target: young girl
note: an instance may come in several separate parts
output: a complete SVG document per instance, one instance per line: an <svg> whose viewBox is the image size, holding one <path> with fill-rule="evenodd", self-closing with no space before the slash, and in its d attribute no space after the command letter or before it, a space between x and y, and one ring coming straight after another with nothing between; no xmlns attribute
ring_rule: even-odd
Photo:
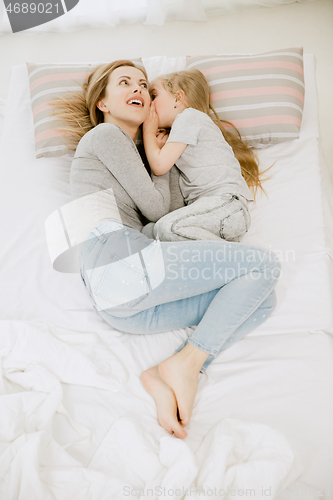
<svg viewBox="0 0 333 500"><path fill-rule="evenodd" d="M200 70L193 69L159 77L151 83L150 90L152 101L149 118L143 123L143 134L145 150L152 172L156 175L166 174L175 163L180 171L179 184L186 206L166 215L156 223L153 231L155 238L165 241L220 239L238 241L248 231L250 224L250 216L247 204L255 200L247 184L254 188L261 187L258 166L254 153L242 142L241 138L225 130L215 111L210 104L209 85ZM164 146L160 149L156 135L158 128L171 128L169 137L164 133ZM217 119L215 124L210 115L212 110Z"/></svg>

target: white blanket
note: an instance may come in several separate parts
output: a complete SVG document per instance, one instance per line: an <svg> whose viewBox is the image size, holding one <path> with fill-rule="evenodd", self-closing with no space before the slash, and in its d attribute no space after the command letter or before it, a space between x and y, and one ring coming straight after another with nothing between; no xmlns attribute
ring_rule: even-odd
<svg viewBox="0 0 333 500"><path fill-rule="evenodd" d="M131 412L121 416L123 411L115 410L113 419L110 413L109 429L89 462L85 466L65 450L71 445L83 446L91 443L93 429L79 422L82 417L66 410L67 403L74 410L73 400L66 402L66 385L76 386L77 393L83 392L88 388L99 390L102 402L105 390L112 399L112 393L119 393L114 403L133 391L145 392L136 379L133 386L127 385L129 372L114 352L115 342L106 347L95 334L78 334L35 323L4 322L1 346L1 395L0 430L1 449L0 464L1 475L0 490L2 499L95 499L146 498L152 490L154 500L159 497L175 499L185 498L209 498L213 491L219 492L218 498L238 498L247 490L255 492L256 499L265 491L265 498L274 499L291 470L300 474L301 469L288 442L282 434L265 425L226 417L210 428L195 452L186 442L169 435L161 428L152 429L146 425L146 418L141 419L129 400L127 405ZM90 411L99 411L94 405Z"/></svg>
<svg viewBox="0 0 333 500"><path fill-rule="evenodd" d="M139 381L142 371L168 357L192 332L191 328L149 335L129 335L112 329L94 310L77 274L61 274L52 269L47 249L44 224L49 214L69 201L70 159L34 159L33 126L26 70L21 65L13 68L0 150L0 210L2 242L0 248L1 377L0 382L0 500L95 500L133 498L212 498L211 490L223 490L217 498L294 499L292 485L303 499L328 498L332 487L333 454L332 271L332 190L318 150L318 128L314 60L309 56L305 60L306 100L300 139L263 149L260 153L262 169L276 162L270 173L274 176L265 185L270 198L260 197L252 210L252 227L243 241L280 251L282 275L277 287L278 305L269 320L215 360L204 375L199 376L198 391L186 440L180 441L158 425L155 402ZM170 67L170 62L162 58L160 66ZM152 67L159 68L156 58L152 58ZM154 496L148 496L147 489L152 487Z"/></svg>

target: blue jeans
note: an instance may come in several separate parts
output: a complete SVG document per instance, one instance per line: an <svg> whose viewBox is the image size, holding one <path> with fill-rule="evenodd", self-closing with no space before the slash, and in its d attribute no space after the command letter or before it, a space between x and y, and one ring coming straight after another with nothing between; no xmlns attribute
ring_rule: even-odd
<svg viewBox="0 0 333 500"><path fill-rule="evenodd" d="M110 221L102 223L92 231L83 245L81 253L81 276L96 309L106 322L115 328L126 333L139 334L157 333L190 326L198 325L192 334L175 352L180 351L188 342L209 354L200 371L204 373L209 365L218 355L264 322L275 308L276 300L274 289L280 275L280 264L275 254L270 250L228 241L197 241L161 242L150 239L138 231Z"/></svg>
<svg viewBox="0 0 333 500"><path fill-rule="evenodd" d="M223 239L230 241L239 242L242 236L248 231L251 221L247 200L242 196L229 193L209 196L202 196L192 203L186 206L173 211L160 218L154 225L153 233L155 237L162 241L214 240L219 241Z"/></svg>

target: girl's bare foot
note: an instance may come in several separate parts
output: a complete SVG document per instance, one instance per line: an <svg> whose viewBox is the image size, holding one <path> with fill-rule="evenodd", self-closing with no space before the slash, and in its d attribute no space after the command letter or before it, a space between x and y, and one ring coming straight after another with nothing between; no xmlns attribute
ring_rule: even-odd
<svg viewBox="0 0 333 500"><path fill-rule="evenodd" d="M188 343L182 350L162 362L158 366L158 371L162 379L173 391L175 395L179 411L179 415L182 425L187 426L191 417L197 389L197 385L198 375L203 364L209 355L192 345Z"/></svg>
<svg viewBox="0 0 333 500"><path fill-rule="evenodd" d="M141 375L141 380L145 388L154 399L156 404L158 420L159 424L171 434L175 434L179 438L184 439L188 435L177 418L177 403L175 395L173 391L162 379L159 373L157 365L144 371Z"/></svg>

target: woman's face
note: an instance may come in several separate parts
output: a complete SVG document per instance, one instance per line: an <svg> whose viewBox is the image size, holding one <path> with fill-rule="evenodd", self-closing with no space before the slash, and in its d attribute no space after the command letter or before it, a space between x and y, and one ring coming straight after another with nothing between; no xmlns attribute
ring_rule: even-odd
<svg viewBox="0 0 333 500"><path fill-rule="evenodd" d="M150 92L151 98L154 102L155 106L155 109L159 119L158 128L170 128L178 113L178 106L175 110L176 101L176 97L170 92L165 89L161 81L156 80L151 83L150 88Z"/></svg>
<svg viewBox="0 0 333 500"><path fill-rule="evenodd" d="M129 127L138 127L146 118L148 114L150 105L150 97L148 89L148 83L144 75L139 69L128 66L123 66L115 69L110 75L106 89L106 95L98 104L99 109L103 110L105 122L114 123L120 126L125 124Z"/></svg>

